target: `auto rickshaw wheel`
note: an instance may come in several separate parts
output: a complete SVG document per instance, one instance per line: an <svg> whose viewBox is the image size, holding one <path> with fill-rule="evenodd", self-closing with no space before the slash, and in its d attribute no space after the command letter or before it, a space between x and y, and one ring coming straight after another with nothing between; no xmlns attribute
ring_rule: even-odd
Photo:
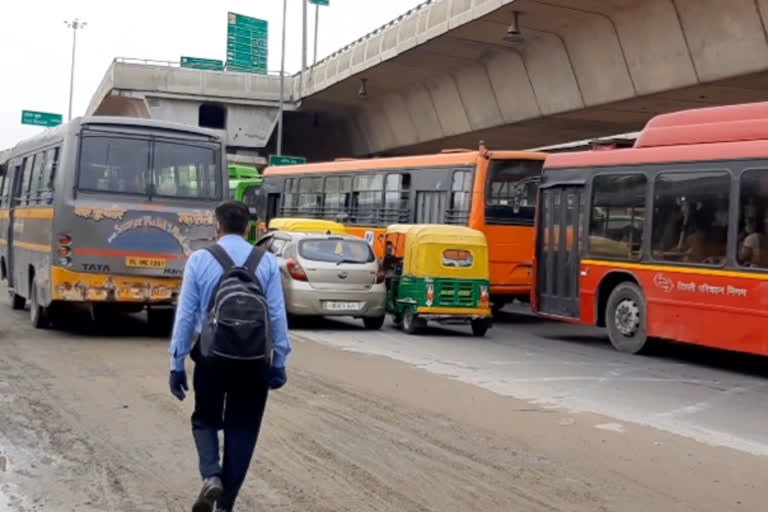
<svg viewBox="0 0 768 512"><path fill-rule="evenodd" d="M423 319L419 318L417 314L411 310L407 310L404 314L403 319L403 329L406 333L411 334L416 334L419 330L425 326L425 322Z"/></svg>
<svg viewBox="0 0 768 512"><path fill-rule="evenodd" d="M402 329L403 325L403 314L401 313L393 313L393 323L396 328L401 329Z"/></svg>
<svg viewBox="0 0 768 512"><path fill-rule="evenodd" d="M485 318L479 318L471 321L471 325L472 331L474 336L479 337L483 337L486 333L490 326L490 321Z"/></svg>

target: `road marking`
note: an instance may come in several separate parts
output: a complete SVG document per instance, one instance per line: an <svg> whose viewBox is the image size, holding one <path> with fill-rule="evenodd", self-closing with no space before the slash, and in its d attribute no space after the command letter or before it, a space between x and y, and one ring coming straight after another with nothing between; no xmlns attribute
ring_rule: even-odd
<svg viewBox="0 0 768 512"><path fill-rule="evenodd" d="M596 430L597 429L615 432L619 433L623 433L625 432L623 424L618 423L607 423L595 425Z"/></svg>

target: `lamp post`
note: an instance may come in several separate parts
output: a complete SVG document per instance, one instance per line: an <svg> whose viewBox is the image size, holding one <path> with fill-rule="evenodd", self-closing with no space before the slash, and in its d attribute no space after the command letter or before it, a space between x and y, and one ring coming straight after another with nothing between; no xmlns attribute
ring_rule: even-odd
<svg viewBox="0 0 768 512"><path fill-rule="evenodd" d="M76 51L77 31L86 27L87 23L79 20L76 17L73 21L64 21L68 28L72 29L73 34L72 43L71 69L70 78L69 104L68 113L68 120L72 119L73 92L74 84L75 65Z"/></svg>
<svg viewBox="0 0 768 512"><path fill-rule="evenodd" d="M280 77L280 97L279 106L278 129L276 155L282 155L283 133L284 103L284 86L285 64L286 29L287 11L287 0L283 0L282 40L281 62Z"/></svg>

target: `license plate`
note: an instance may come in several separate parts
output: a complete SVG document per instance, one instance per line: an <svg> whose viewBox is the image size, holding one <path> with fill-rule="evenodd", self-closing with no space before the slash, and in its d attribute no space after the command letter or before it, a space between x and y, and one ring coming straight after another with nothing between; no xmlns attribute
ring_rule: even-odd
<svg viewBox="0 0 768 512"><path fill-rule="evenodd" d="M126 266L134 268L141 268L164 269L166 266L166 260L162 258L131 257L126 257Z"/></svg>
<svg viewBox="0 0 768 512"><path fill-rule="evenodd" d="M360 309L360 304L357 302L346 302L328 301L324 303L326 310L331 311L356 311Z"/></svg>

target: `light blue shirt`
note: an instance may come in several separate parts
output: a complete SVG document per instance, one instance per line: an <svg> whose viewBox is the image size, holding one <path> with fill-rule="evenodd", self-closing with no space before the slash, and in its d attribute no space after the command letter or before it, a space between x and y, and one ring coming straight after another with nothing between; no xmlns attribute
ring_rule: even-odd
<svg viewBox="0 0 768 512"><path fill-rule="evenodd" d="M223 273L223 269L214 257L206 250L198 250L191 255L186 264L176 314L169 352L171 360L170 369L178 371L184 370L184 361L189 352L193 337L201 331L212 293ZM287 356L291 352L282 285L277 261L271 253L265 253L255 272L269 306L269 315L274 353L272 367L284 367ZM226 235L219 239L218 244L223 247L236 265L243 265L254 247L243 238L236 235Z"/></svg>

